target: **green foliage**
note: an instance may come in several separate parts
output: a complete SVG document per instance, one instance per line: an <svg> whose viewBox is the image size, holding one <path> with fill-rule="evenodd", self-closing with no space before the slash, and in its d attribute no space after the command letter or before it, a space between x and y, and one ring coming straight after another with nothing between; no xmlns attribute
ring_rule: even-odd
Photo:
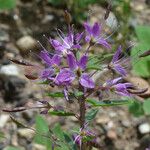
<svg viewBox="0 0 150 150"><path fill-rule="evenodd" d="M55 147L55 150L76 150L76 148L75 143L74 143L72 138L69 134L64 132L61 128L59 124L56 124L54 127L54 128L49 129L47 122L42 118L44 117L38 116L36 118L36 133L34 141L37 143L45 146L47 150L51 150L52 149L52 145L56 146ZM53 136L53 140L52 138Z"/></svg>
<svg viewBox="0 0 150 150"><path fill-rule="evenodd" d="M61 92L56 92L52 93L47 93L47 96L54 98L63 98L64 96L65 95Z"/></svg>
<svg viewBox="0 0 150 150"><path fill-rule="evenodd" d="M140 117L138 116L144 115L144 111L143 108L142 103L141 103L136 100L135 99L131 105L129 105L129 112L135 116L136 117Z"/></svg>
<svg viewBox="0 0 150 150"><path fill-rule="evenodd" d="M59 145L58 149L56 147L56 150L73 150L77 150L77 149L73 140L69 134L64 132L61 128L59 124L56 124L54 128L53 127L52 131L59 140L57 142L58 146Z"/></svg>
<svg viewBox="0 0 150 150"><path fill-rule="evenodd" d="M54 6L60 6L64 4L65 2L66 4L66 0L48 0L48 2L52 4Z"/></svg>
<svg viewBox="0 0 150 150"><path fill-rule="evenodd" d="M8 146L3 149L5 150L24 150L22 148L18 148L13 146Z"/></svg>
<svg viewBox="0 0 150 150"><path fill-rule="evenodd" d="M43 119L44 118L40 116L36 116L36 133L37 133L34 138L35 143L37 143L43 145L48 149L46 150L51 150L52 146L52 144L51 140L49 136L50 136L49 128L47 122Z"/></svg>
<svg viewBox="0 0 150 150"><path fill-rule="evenodd" d="M86 116L86 120L89 122L93 120L96 116L96 114L97 114L99 110L97 109L92 109L88 112L87 112Z"/></svg>
<svg viewBox="0 0 150 150"><path fill-rule="evenodd" d="M141 52L140 53L146 52L145 51L150 49L150 27L146 26L137 26L135 29L136 34L139 40L140 44L134 48L131 52L131 56L135 56L136 54L140 49ZM133 70L136 74L141 76L144 77L149 77L150 75L150 56L146 56L148 57L141 58L140 61L136 60L137 59L132 59L133 69Z"/></svg>
<svg viewBox="0 0 150 150"><path fill-rule="evenodd" d="M98 57L94 55L95 56L91 56L88 61L87 65L87 69L90 70L101 70L100 63L100 61Z"/></svg>
<svg viewBox="0 0 150 150"><path fill-rule="evenodd" d="M144 113L147 115L150 115L150 99L148 99L144 101L143 106Z"/></svg>
<svg viewBox="0 0 150 150"><path fill-rule="evenodd" d="M52 5L56 7L57 6L58 8L58 6L62 8L63 6L65 10L67 7L68 11L69 9L72 15L73 14L73 16L72 16L74 21L76 22L80 22L82 20L86 18L86 16L85 12L89 11L88 10L88 6L91 4L97 3L100 1L98 0L48 0L48 2Z"/></svg>
<svg viewBox="0 0 150 150"><path fill-rule="evenodd" d="M74 116L75 114L70 112L62 111L49 111L50 116L51 115L60 116Z"/></svg>
<svg viewBox="0 0 150 150"><path fill-rule="evenodd" d="M100 107L105 106L111 106L124 105L127 104L125 105L130 104L132 103L132 100L128 99L124 100L123 99L121 100L111 100L99 101L92 99L87 99L86 101L91 104L92 107L98 107L102 106Z"/></svg>
<svg viewBox="0 0 150 150"><path fill-rule="evenodd" d="M0 142L1 140L1 139L5 138L5 136L3 132L1 130L0 132Z"/></svg>
<svg viewBox="0 0 150 150"><path fill-rule="evenodd" d="M4 10L5 9L11 9L15 8L16 4L16 0L0 0L0 9Z"/></svg>

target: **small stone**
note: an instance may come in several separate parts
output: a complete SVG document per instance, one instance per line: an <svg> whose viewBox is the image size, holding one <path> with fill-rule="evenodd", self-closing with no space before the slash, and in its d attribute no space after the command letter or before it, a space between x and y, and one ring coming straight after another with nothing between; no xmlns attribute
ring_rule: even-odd
<svg viewBox="0 0 150 150"><path fill-rule="evenodd" d="M109 121L107 125L107 128L110 129L114 127L114 125L113 121Z"/></svg>
<svg viewBox="0 0 150 150"><path fill-rule="evenodd" d="M54 18L54 16L52 15L47 15L43 18L42 23L47 23L53 20Z"/></svg>
<svg viewBox="0 0 150 150"><path fill-rule="evenodd" d="M112 29L116 29L118 25L118 22L116 17L111 11L106 21L106 24Z"/></svg>
<svg viewBox="0 0 150 150"><path fill-rule="evenodd" d="M30 36L25 36L23 37L22 37L18 40L16 44L21 51L22 49L22 53L23 52L29 51L33 49L37 49L37 43L35 39L34 39Z"/></svg>
<svg viewBox="0 0 150 150"><path fill-rule="evenodd" d="M19 70L17 66L13 64L8 64L10 65L5 65L0 68L0 74L11 75L18 76L19 74Z"/></svg>
<svg viewBox="0 0 150 150"><path fill-rule="evenodd" d="M46 150L46 147L42 145L34 143L32 147L32 150Z"/></svg>
<svg viewBox="0 0 150 150"><path fill-rule="evenodd" d="M140 89L144 89L147 88L148 90L144 93L139 95L142 97L149 97L150 95L150 87L149 83L145 80L139 77L134 77L128 76L126 79L127 81L132 83L134 85Z"/></svg>
<svg viewBox="0 0 150 150"><path fill-rule="evenodd" d="M139 124L138 130L139 128L139 132L142 134L145 134L150 133L150 127L149 123L144 123L140 125Z"/></svg>
<svg viewBox="0 0 150 150"><path fill-rule="evenodd" d="M125 127L129 127L131 124L129 120L122 120L122 125Z"/></svg>
<svg viewBox="0 0 150 150"><path fill-rule="evenodd" d="M0 128L3 128L6 124L9 119L9 115L5 114L1 114L3 115L0 115Z"/></svg>
<svg viewBox="0 0 150 150"><path fill-rule="evenodd" d="M34 131L30 129L22 128L24 129L18 129L18 134L20 137L29 138L27 139L32 139L34 135Z"/></svg>
<svg viewBox="0 0 150 150"><path fill-rule="evenodd" d="M111 120L109 118L105 116L102 116L96 120L96 123L99 124L105 124L109 122Z"/></svg>
<svg viewBox="0 0 150 150"><path fill-rule="evenodd" d="M110 130L107 132L107 136L111 139L117 139L117 135L115 131L114 130Z"/></svg>
<svg viewBox="0 0 150 150"><path fill-rule="evenodd" d="M25 150L25 148L23 147L10 146L5 147L3 150L12 150L10 149L15 150L15 149L18 150Z"/></svg>

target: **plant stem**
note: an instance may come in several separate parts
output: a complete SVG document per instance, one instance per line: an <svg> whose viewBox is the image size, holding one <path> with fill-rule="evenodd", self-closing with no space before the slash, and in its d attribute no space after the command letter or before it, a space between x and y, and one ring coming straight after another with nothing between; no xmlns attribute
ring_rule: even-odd
<svg viewBox="0 0 150 150"><path fill-rule="evenodd" d="M85 102L85 98L83 95L79 100L80 114L80 126L83 130L85 123L85 117L86 109ZM82 142L81 145L80 150L86 150L86 143Z"/></svg>

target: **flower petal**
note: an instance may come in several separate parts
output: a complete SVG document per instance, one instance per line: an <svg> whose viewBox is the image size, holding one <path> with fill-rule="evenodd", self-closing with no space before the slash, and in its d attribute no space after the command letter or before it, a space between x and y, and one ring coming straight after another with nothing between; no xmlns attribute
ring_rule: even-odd
<svg viewBox="0 0 150 150"><path fill-rule="evenodd" d="M92 29L90 25L86 22L85 21L84 26L87 33L88 31L88 34L92 35Z"/></svg>
<svg viewBox="0 0 150 150"><path fill-rule="evenodd" d="M120 45L114 55L112 61L113 63L119 60L119 57L121 53L122 49L121 45Z"/></svg>
<svg viewBox="0 0 150 150"><path fill-rule="evenodd" d="M105 83L110 86L111 86L115 84L123 78L121 77L117 77L119 78L116 78L112 80L109 80Z"/></svg>
<svg viewBox="0 0 150 150"><path fill-rule="evenodd" d="M81 76L79 81L82 86L86 88L94 88L95 86L94 82L93 81L88 74L84 73L81 75Z"/></svg>
<svg viewBox="0 0 150 150"><path fill-rule="evenodd" d="M78 63L78 66L83 70L87 69L86 68L87 63L88 59L88 56L87 55L83 55L80 59Z"/></svg>
<svg viewBox="0 0 150 150"><path fill-rule="evenodd" d="M102 39L102 38L98 40L97 43L104 46L105 47L109 49L111 48L111 47L108 42L104 39Z"/></svg>
<svg viewBox="0 0 150 150"><path fill-rule="evenodd" d="M41 78L44 79L48 79L54 75L54 69L50 68L49 68L42 70L42 71L40 75Z"/></svg>
<svg viewBox="0 0 150 150"><path fill-rule="evenodd" d="M114 70L119 74L123 76L126 76L127 75L127 71L121 66L117 64L117 65L114 66Z"/></svg>
<svg viewBox="0 0 150 150"><path fill-rule="evenodd" d="M92 34L96 39L96 37L100 36L100 25L96 22L93 26L92 30Z"/></svg>
<svg viewBox="0 0 150 150"><path fill-rule="evenodd" d="M90 42L91 38L91 36L87 35L85 38L85 40L87 43Z"/></svg>
<svg viewBox="0 0 150 150"><path fill-rule="evenodd" d="M51 63L59 66L61 62L61 56L57 54L56 54L52 57L51 62Z"/></svg>
<svg viewBox="0 0 150 150"><path fill-rule="evenodd" d="M61 69L59 73L56 77L55 79L55 83L59 85L68 85L75 79L75 75L71 70L67 69Z"/></svg>
<svg viewBox="0 0 150 150"><path fill-rule="evenodd" d="M73 53L69 53L68 55L67 53L67 62L69 66L70 69L73 70L77 68L77 64L76 59Z"/></svg>
<svg viewBox="0 0 150 150"><path fill-rule="evenodd" d="M79 43L81 40L83 36L84 32L80 32L82 33L78 33L75 35L75 39L76 43Z"/></svg>
<svg viewBox="0 0 150 150"><path fill-rule="evenodd" d="M52 46L53 46L55 50L59 51L63 51L64 50L64 46L57 40L55 40L51 39L50 42Z"/></svg>
<svg viewBox="0 0 150 150"><path fill-rule="evenodd" d="M51 65L51 58L48 52L49 51L44 50L42 51L41 51L39 55L42 60L47 64Z"/></svg>

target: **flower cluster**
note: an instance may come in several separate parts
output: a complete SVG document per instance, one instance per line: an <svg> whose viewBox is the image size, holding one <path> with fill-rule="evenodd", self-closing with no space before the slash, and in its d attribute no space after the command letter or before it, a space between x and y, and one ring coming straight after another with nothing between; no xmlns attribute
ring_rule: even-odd
<svg viewBox="0 0 150 150"><path fill-rule="evenodd" d="M45 64L45 69L41 71L41 78L44 79L52 81L55 85L67 87L72 85L74 81L78 81L78 82L82 87L92 89L95 87L95 83L90 75L91 74L86 71L86 68L89 56L89 52L85 51L82 50L82 47L80 43L84 38L85 37L85 40L84 41L88 43L98 44L110 49L110 45L109 44L104 38L100 36L101 32L101 27L97 22L92 26L91 26L87 23L84 24L85 32L84 32L75 34L72 28L69 28L68 34L64 35L61 30L58 30L58 34L62 42L50 38L50 43L55 50L55 54L51 54L47 51L45 49L41 51L40 56L40 57ZM79 51L83 53L77 58L78 53ZM86 31L86 33L84 37L84 35Z"/></svg>
<svg viewBox="0 0 150 150"><path fill-rule="evenodd" d="M50 53L49 51L42 47L43 48L39 55L39 56L45 65L44 69L41 69L40 74L40 79L48 81L55 86L60 86L64 88L64 95L67 100L68 98L68 88L73 87L75 84L77 88L82 87L82 91L86 91L89 89L93 89L93 92L99 86L98 88L100 91L113 92L122 96L132 96L129 90L135 87L132 84L127 82L122 83L123 79L127 74L126 65L130 58L123 55L121 44L114 54L112 59L108 65L108 69L114 72L120 76L116 78L109 80L109 79L102 85L99 83L95 83L93 79L93 73L97 72L97 70L88 71L87 66L89 60L90 54L90 48L96 45L102 46L110 50L111 48L110 44L108 43L107 38L104 38L101 33L102 29L101 25L97 22L91 27L86 21L84 24L84 31L80 33L74 33L73 27L69 26L67 35L63 34L63 33L60 29L56 30L61 41L53 39L52 38L48 39L51 45L54 49L54 53ZM83 43L88 44L87 49L83 49Z"/></svg>
<svg viewBox="0 0 150 150"><path fill-rule="evenodd" d="M44 108L43 114L47 113L51 108L55 111L50 113L60 116L73 116L77 118L80 124L80 128L79 132L75 135L74 139L74 143L78 143L81 149L83 142L87 143L95 140L95 134L87 129L88 122L86 119L86 110L92 108L85 103L88 102L94 106L101 106L104 101L103 97L98 96L100 100L103 101L102 103L93 101L88 101L88 97L93 94L97 92L101 93L104 92L113 92L114 94L131 97L135 94L140 94L145 93L147 89L140 90L130 83L123 79L127 74L127 62L131 59L123 54L122 48L120 45L114 54L112 59L108 65L104 65L104 68L99 65L91 69L90 70L88 66L90 61L91 55L90 51L95 45L100 46L107 49L111 52L111 48L110 44L107 40L107 38L102 35L102 29L101 25L97 22L92 25L86 22L84 24L84 31L80 33L75 33L72 26L70 25L68 20L68 33L65 35L59 28L57 31L60 41L55 39L49 38L48 40L51 45L53 49L53 53L47 50L41 45L42 49L39 55L39 57L42 61L44 65L43 67L38 67L38 65L34 65L26 62L22 62L15 60L12 62L32 68L38 72L38 78L43 81L46 81L49 85L63 88L63 94L61 93L67 101L70 101L69 97L73 92L73 96L76 98L79 105L79 113L70 112L64 111L64 108L51 106L47 101L41 101L39 102L45 106L39 108ZM103 82L104 84L95 81L93 76L97 73L104 71L106 69L114 73L115 73L113 77ZM33 80L37 79L37 76L32 76L31 71L30 74L24 75L28 78ZM96 112L89 117L96 115L97 111ZM74 94L78 92L77 96ZM87 47L85 50L85 44Z"/></svg>

